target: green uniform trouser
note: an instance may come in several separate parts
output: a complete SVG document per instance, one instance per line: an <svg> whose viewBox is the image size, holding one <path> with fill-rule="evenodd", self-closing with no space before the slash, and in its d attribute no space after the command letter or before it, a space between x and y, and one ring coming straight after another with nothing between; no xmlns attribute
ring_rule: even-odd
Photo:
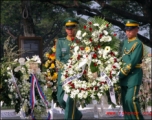
<svg viewBox="0 0 152 120"><path fill-rule="evenodd" d="M62 85L60 84L58 84L57 93L57 98L60 105L64 110L65 108L65 119L68 120L77 120L81 119L82 115L82 113L77 109L76 105L76 101L69 97L68 98L66 102L63 100L64 94L65 93L63 89L62 90ZM61 78L61 72L58 72L58 78Z"/></svg>
<svg viewBox="0 0 152 120"><path fill-rule="evenodd" d="M121 86L121 93L122 97L121 95L123 109L124 113L125 120L143 120L144 118L142 114L141 113L140 108L139 101L137 97L137 94L138 96L140 86L134 86L130 88L129 88L126 86Z"/></svg>

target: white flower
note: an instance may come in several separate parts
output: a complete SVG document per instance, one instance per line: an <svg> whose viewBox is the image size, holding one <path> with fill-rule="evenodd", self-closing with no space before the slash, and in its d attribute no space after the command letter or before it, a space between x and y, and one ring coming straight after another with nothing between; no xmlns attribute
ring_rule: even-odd
<svg viewBox="0 0 152 120"><path fill-rule="evenodd" d="M112 67L112 65L110 63L105 69L106 73L107 72L111 71Z"/></svg>
<svg viewBox="0 0 152 120"><path fill-rule="evenodd" d="M76 34L76 37L81 40L82 39L81 34L82 31L80 30L78 30Z"/></svg>
<svg viewBox="0 0 152 120"><path fill-rule="evenodd" d="M7 67L7 70L11 70L11 68L9 67Z"/></svg>
<svg viewBox="0 0 152 120"><path fill-rule="evenodd" d="M86 91L84 91L83 99L84 97L86 99L88 96L88 92Z"/></svg>
<svg viewBox="0 0 152 120"><path fill-rule="evenodd" d="M17 62L18 60L19 59L15 59L14 62Z"/></svg>
<svg viewBox="0 0 152 120"><path fill-rule="evenodd" d="M8 94L8 96L11 100L12 99L12 95L10 94Z"/></svg>
<svg viewBox="0 0 152 120"><path fill-rule="evenodd" d="M94 94L91 94L91 98L95 99L93 98L95 98Z"/></svg>
<svg viewBox="0 0 152 120"><path fill-rule="evenodd" d="M81 92L78 94L78 98L82 99L83 97L83 93Z"/></svg>
<svg viewBox="0 0 152 120"><path fill-rule="evenodd" d="M101 93L97 93L98 97L101 98L102 94Z"/></svg>
<svg viewBox="0 0 152 120"><path fill-rule="evenodd" d="M96 32L95 30L92 34L93 37L98 37L99 33L100 32L96 30Z"/></svg>
<svg viewBox="0 0 152 120"><path fill-rule="evenodd" d="M71 87L67 85L62 88L64 89L66 93L70 93L71 92L70 88Z"/></svg>
<svg viewBox="0 0 152 120"><path fill-rule="evenodd" d="M99 28L99 30L100 32L106 28L106 27L103 23Z"/></svg>
<svg viewBox="0 0 152 120"><path fill-rule="evenodd" d="M112 37L110 36L103 36L100 40L100 42L110 42L112 39Z"/></svg>
<svg viewBox="0 0 152 120"><path fill-rule="evenodd" d="M96 26L100 26L99 25L98 23L96 23L92 25Z"/></svg>
<svg viewBox="0 0 152 120"><path fill-rule="evenodd" d="M98 83L96 81L93 81L92 85L94 86Z"/></svg>
<svg viewBox="0 0 152 120"><path fill-rule="evenodd" d="M23 58L19 58L19 60L18 60L20 64L20 65L24 65L25 63L25 59Z"/></svg>
<svg viewBox="0 0 152 120"><path fill-rule="evenodd" d="M86 46L85 49L86 53L89 53L91 49L89 48L91 47Z"/></svg>
<svg viewBox="0 0 152 120"><path fill-rule="evenodd" d="M114 63L114 65L116 68L120 69L120 63L119 65L116 61L116 63Z"/></svg>
<svg viewBox="0 0 152 120"><path fill-rule="evenodd" d="M17 66L14 70L15 72L19 72L17 71L21 70L21 66Z"/></svg>
<svg viewBox="0 0 152 120"><path fill-rule="evenodd" d="M34 57L33 55L31 59L27 58L26 58L29 62L31 60L37 63L41 63L41 61L38 55L34 55Z"/></svg>
<svg viewBox="0 0 152 120"><path fill-rule="evenodd" d="M76 46L74 47L74 51L76 54L79 49L79 46Z"/></svg>
<svg viewBox="0 0 152 120"><path fill-rule="evenodd" d="M102 55L103 53L103 49L99 49L98 52L98 54Z"/></svg>
<svg viewBox="0 0 152 120"><path fill-rule="evenodd" d="M104 35L108 35L108 31L104 30L103 31Z"/></svg>
<svg viewBox="0 0 152 120"><path fill-rule="evenodd" d="M115 50L114 53L117 57L118 53L117 50L116 52Z"/></svg>
<svg viewBox="0 0 152 120"><path fill-rule="evenodd" d="M112 70L111 73L112 74L116 74L116 71Z"/></svg>
<svg viewBox="0 0 152 120"><path fill-rule="evenodd" d="M85 31L82 35L82 37L85 37L87 34Z"/></svg>
<svg viewBox="0 0 152 120"><path fill-rule="evenodd" d="M110 46L106 46L103 52L103 57L104 59L107 58L107 54L109 53L111 49Z"/></svg>

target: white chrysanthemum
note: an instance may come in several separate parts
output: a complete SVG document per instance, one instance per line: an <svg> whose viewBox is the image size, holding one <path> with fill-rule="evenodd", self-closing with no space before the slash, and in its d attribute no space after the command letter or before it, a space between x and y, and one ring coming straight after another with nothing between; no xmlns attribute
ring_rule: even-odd
<svg viewBox="0 0 152 120"><path fill-rule="evenodd" d="M98 52L98 54L102 55L103 53L103 49L99 49Z"/></svg>
<svg viewBox="0 0 152 120"><path fill-rule="evenodd" d="M92 86L94 86L98 83L96 81L93 81Z"/></svg>
<svg viewBox="0 0 152 120"><path fill-rule="evenodd" d="M74 73L75 72L71 69L68 69L68 74L73 75Z"/></svg>
<svg viewBox="0 0 152 120"><path fill-rule="evenodd" d="M80 30L78 30L76 34L76 37L81 40L82 39L81 35L82 31Z"/></svg>
<svg viewBox="0 0 152 120"><path fill-rule="evenodd" d="M106 73L107 72L111 71L112 67L112 65L111 64L107 65L107 67L105 69Z"/></svg>
<svg viewBox="0 0 152 120"><path fill-rule="evenodd" d="M109 61L111 62L109 63L114 63L114 57L110 57Z"/></svg>
<svg viewBox="0 0 152 120"><path fill-rule="evenodd" d="M94 42L98 42L99 38L95 37L97 38L93 38L93 40Z"/></svg>
<svg viewBox="0 0 152 120"><path fill-rule="evenodd" d="M103 31L104 35L108 35L108 31L104 30Z"/></svg>
<svg viewBox="0 0 152 120"><path fill-rule="evenodd" d="M88 97L88 93L89 92L85 91L84 92L83 98L86 99Z"/></svg>
<svg viewBox="0 0 152 120"><path fill-rule="evenodd" d="M100 42L110 42L112 39L112 37L110 36L103 36L100 40Z"/></svg>
<svg viewBox="0 0 152 120"><path fill-rule="evenodd" d="M82 99L84 94L81 92L77 95L78 97L78 98Z"/></svg>
<svg viewBox="0 0 152 120"><path fill-rule="evenodd" d="M95 30L97 31L93 31L92 36L94 37L98 37L99 33L99 31Z"/></svg>
<svg viewBox="0 0 152 120"><path fill-rule="evenodd" d="M63 89L64 89L66 93L70 93L71 92L70 87L69 85L65 85L64 87L63 85Z"/></svg>
<svg viewBox="0 0 152 120"><path fill-rule="evenodd" d="M86 89L87 85L86 84L82 84L82 88Z"/></svg>

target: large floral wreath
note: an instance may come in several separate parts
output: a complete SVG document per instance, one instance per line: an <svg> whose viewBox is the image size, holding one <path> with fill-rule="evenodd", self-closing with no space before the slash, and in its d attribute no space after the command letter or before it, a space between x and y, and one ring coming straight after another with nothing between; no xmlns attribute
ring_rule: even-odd
<svg viewBox="0 0 152 120"><path fill-rule="evenodd" d="M1 69L1 75L0 73L1 79L1 93L2 97L0 97L0 100L3 101L3 107L7 107L11 106L15 108L15 112L19 113L20 112L21 117L25 119L31 115L31 111L33 110L32 114L33 114L34 117L39 118L43 116L41 115L46 115L47 111L46 108L46 104L44 103L44 99L41 98L39 91L41 92L41 95L45 96L43 92L49 90L44 87L46 82L45 78L40 69L41 60L40 60L39 56L32 56L32 58L17 58L19 57L16 50L16 46L9 46L10 44L10 37L5 43L3 47L7 49L4 49L5 54L2 60ZM34 99L33 108L32 106L30 100L31 102L31 93L32 75L33 73L35 77L36 83L38 86L38 88L35 86L33 87L35 94L33 94ZM48 109L50 107L48 103L47 105ZM48 101L45 98L46 102ZM35 90L38 89L39 87L39 90Z"/></svg>
<svg viewBox="0 0 152 120"><path fill-rule="evenodd" d="M81 104L85 103L87 104L91 102L93 100L100 100L101 96L109 91L112 91L107 93L109 97L111 93L114 93L113 85L115 88L119 88L117 84L118 84L118 79L117 75L119 71L121 63L120 61L119 54L118 50L120 41L116 38L116 34L111 31L112 25L103 19L99 18L95 17L97 18L90 19L88 20L86 25L84 25L84 27L77 31L76 38L77 38L76 42L73 42L71 46L71 50L73 53L72 57L68 60L68 63L64 65L63 72L61 78L61 79L63 83L63 88L68 95L72 98L77 100ZM116 104L115 100L110 102ZM116 89L115 93L121 89Z"/></svg>

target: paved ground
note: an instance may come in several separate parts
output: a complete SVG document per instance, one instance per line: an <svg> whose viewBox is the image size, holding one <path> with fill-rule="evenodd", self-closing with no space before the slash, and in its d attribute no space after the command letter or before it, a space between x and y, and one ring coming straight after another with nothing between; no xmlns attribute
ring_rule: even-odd
<svg viewBox="0 0 152 120"><path fill-rule="evenodd" d="M102 119L104 120L108 119L115 120L124 120L123 117L117 114L118 113L118 109L109 109L111 110L107 109L109 110L104 109L102 116L103 117L98 117L96 113L96 115L94 114L93 105L89 105L91 106L87 106L86 108L79 108L81 111L83 115L82 119L91 120L99 119L102 120ZM4 119L21 119L20 116L15 114L14 111L15 110L1 110L1 118ZM54 120L57 119L64 119L64 115L62 110L61 112L59 108L55 108L53 111L53 118ZM150 120L152 116L150 115L144 115L145 120ZM98 106L98 111L102 111L101 110ZM105 114L107 113L110 113L109 115ZM115 113L115 116L114 114L112 115L111 113ZM46 119L45 117L44 119Z"/></svg>

